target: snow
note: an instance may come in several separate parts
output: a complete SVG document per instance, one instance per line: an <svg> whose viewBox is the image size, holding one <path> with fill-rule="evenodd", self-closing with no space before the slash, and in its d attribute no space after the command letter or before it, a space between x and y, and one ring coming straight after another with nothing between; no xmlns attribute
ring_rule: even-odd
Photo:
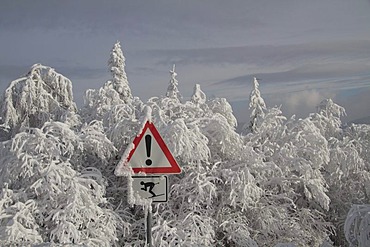
<svg viewBox="0 0 370 247"><path fill-rule="evenodd" d="M244 126L243 134L236 133L237 120L229 103L223 98L208 98L197 83L189 100L183 100L180 94L174 65L170 73L169 84L165 96L152 97L145 103L132 94L125 70L125 59L119 41L113 47L107 64L111 79L102 84L101 88L87 90L83 108L77 111L72 92L72 82L52 68L39 64L32 66L28 74L11 82L5 91L1 102L0 125L0 244L7 246L143 246L145 242L145 218L149 209L153 214L152 240L154 246L269 246L282 247L305 246L369 246L370 205L370 125L353 125L345 127L341 120L346 111L330 99L323 100L313 114L301 119L287 118L280 108L267 106L259 89L258 78L253 78L250 105L251 122ZM183 170L181 174L168 176L169 200L165 203L153 203L151 199L142 199L132 188L134 172L127 164L128 155L136 148L132 140L142 133L147 122L154 124Z"/></svg>
<svg viewBox="0 0 370 247"><path fill-rule="evenodd" d="M355 246L364 247L370 245L370 205L369 204L365 205L353 205L348 213L344 226L345 235L346 239L350 244L351 246Z"/></svg>

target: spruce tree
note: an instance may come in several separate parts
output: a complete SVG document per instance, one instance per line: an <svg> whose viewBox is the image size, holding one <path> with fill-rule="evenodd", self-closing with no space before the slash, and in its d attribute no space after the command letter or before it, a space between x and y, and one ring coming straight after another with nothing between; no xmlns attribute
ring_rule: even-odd
<svg viewBox="0 0 370 247"><path fill-rule="evenodd" d="M264 111L266 108L265 102L261 96L259 89L259 84L258 79L254 76L253 89L250 95L250 102L249 107L251 110L250 121L249 128L251 132L258 132L258 130L261 118L263 118L265 114Z"/></svg>
<svg viewBox="0 0 370 247"><path fill-rule="evenodd" d="M131 91L125 70L125 58L121 49L120 42L117 41L114 45L111 51L109 60L108 61L108 65L113 78L111 82L112 84L113 89L117 91L119 94L121 99L126 103L127 103L132 100L132 96Z"/></svg>
<svg viewBox="0 0 370 247"><path fill-rule="evenodd" d="M167 97L174 99L181 100L181 96L177 87L178 85L178 81L176 78L177 74L175 71L175 65L174 63L172 70L170 70L170 72L171 78L167 89L166 96Z"/></svg>

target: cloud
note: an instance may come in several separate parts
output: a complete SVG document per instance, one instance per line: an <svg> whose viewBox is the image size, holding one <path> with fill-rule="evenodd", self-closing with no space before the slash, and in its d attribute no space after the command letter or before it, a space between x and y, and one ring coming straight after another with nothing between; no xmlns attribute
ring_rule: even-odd
<svg viewBox="0 0 370 247"><path fill-rule="evenodd" d="M286 94L283 100L283 110L287 116L295 114L299 117L308 116L308 113L315 112L317 107L321 101L327 98L332 98L336 95L332 93L324 93L317 90L308 90L304 91L288 94Z"/></svg>
<svg viewBox="0 0 370 247"><path fill-rule="evenodd" d="M276 68L290 68L297 65L318 62L334 62L348 59L370 63L370 60L367 55L370 51L370 41L333 41L331 42L323 42L283 45L253 45L233 47L204 48L194 49L159 49L144 51L149 56L153 56L157 57L157 64L163 64L176 63L184 65L193 64L224 64L228 65L239 64L243 64L251 68L255 67L266 66L272 67L270 71Z"/></svg>
<svg viewBox="0 0 370 247"><path fill-rule="evenodd" d="M118 33L125 36L125 39L135 39L146 38L146 47L171 47L171 42L162 42L168 37L171 41L179 37L172 47L177 47L180 43L187 46L188 42L181 42L181 40L194 41L209 40L208 36L218 37L220 31L245 28L255 28L264 24L253 13L252 8L248 7L239 8L246 5L245 1L235 0L233 5L228 2L216 0L194 1L180 1L162 0L141 2L132 0L124 1L115 0L103 1L98 0L80 1L69 0L61 1L27 1L5 0L1 2L0 15L0 29L16 31L23 31L31 29L39 29L48 31L55 30L67 30L72 33L96 35L103 34L113 35ZM199 34L209 33L203 37ZM248 5L253 6L252 1Z"/></svg>
<svg viewBox="0 0 370 247"><path fill-rule="evenodd" d="M368 66L353 64L355 65L331 64L325 64L321 65L307 65L303 67L291 70L281 72L269 73L260 73L244 75L242 76L215 83L215 85L228 85L231 87L239 87L243 85L248 85L253 77L255 76L260 79L261 87L265 90L265 94L286 93L296 92L313 89L320 90L334 90L336 91L349 89L369 87L370 85L370 72Z"/></svg>

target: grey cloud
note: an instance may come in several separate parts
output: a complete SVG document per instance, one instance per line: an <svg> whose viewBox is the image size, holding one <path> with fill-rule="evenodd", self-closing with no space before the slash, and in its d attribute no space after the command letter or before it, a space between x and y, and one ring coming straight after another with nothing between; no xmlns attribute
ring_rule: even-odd
<svg viewBox="0 0 370 247"><path fill-rule="evenodd" d="M107 69L98 68L78 67L60 67L56 69L57 71L73 81L73 79L85 79L87 80L92 79L96 79L100 78L109 77L109 73Z"/></svg>
<svg viewBox="0 0 370 247"><path fill-rule="evenodd" d="M271 45L257 46L229 47L198 49L159 50L146 51L148 56L156 56L158 59L158 64L166 64L176 63L185 65L192 64L243 64L261 66L275 66L290 65L297 62L303 63L321 61L333 61L347 59L364 59L369 62L368 54L370 53L370 41L350 41L346 42L334 42L301 44L291 45L283 45L275 46Z"/></svg>
<svg viewBox="0 0 370 247"><path fill-rule="evenodd" d="M286 71L267 73L259 73L249 74L232 78L224 81L213 83L216 85L222 84L233 85L244 85L249 82L255 76L262 80L262 84L267 84L267 85L279 83L288 85L292 84L297 84L301 82L319 81L324 83L330 81L343 83L349 80L359 83L359 86L370 86L370 65L356 64L341 64L310 64L306 65ZM360 82L367 82L364 84ZM321 85L314 85L317 86Z"/></svg>
<svg viewBox="0 0 370 247"><path fill-rule="evenodd" d="M216 0L194 1L162 0L145 2L132 0L121 1L117 0L103 1L96 0L82 1L67 0L61 1L52 0L44 1L29 1L5 0L1 2L0 15L0 27L5 28L19 29L36 28L50 29L63 28L73 29L116 32L123 30L135 33L148 32L146 33L161 31L168 29L175 31L179 28L185 30L189 33L193 30L203 26L212 27L228 26L227 27L246 25L251 26L262 25L261 21L257 20L256 16L252 17L253 13L248 6L247 2L252 6L251 1L234 1L232 5L228 2Z"/></svg>
<svg viewBox="0 0 370 247"><path fill-rule="evenodd" d="M97 68L92 68L77 66L70 67L66 66L53 67L48 64L44 64L53 68L58 72L62 74L68 78L83 79L93 79L100 78L106 75L110 75L107 69ZM14 80L23 76L27 74L30 69L32 65L27 66L5 65L0 65L0 78L6 78L10 80Z"/></svg>
<svg viewBox="0 0 370 247"><path fill-rule="evenodd" d="M112 26L114 23L111 18L106 18L101 14L103 10L114 15L118 15L120 9L117 5L120 3L116 1L111 1L111 4L107 4L100 1L75 1L71 0L59 1L54 0L44 1L37 0L33 1L6 0L1 2L0 17L0 26L4 28L17 28L21 29L32 28L39 28L52 29L58 27L78 28L79 23L91 27L99 25L108 24L107 22L112 22Z"/></svg>

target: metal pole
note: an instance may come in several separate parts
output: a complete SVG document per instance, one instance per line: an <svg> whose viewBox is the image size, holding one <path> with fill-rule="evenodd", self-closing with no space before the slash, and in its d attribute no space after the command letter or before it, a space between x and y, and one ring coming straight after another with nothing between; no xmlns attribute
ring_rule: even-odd
<svg viewBox="0 0 370 247"><path fill-rule="evenodd" d="M146 243L148 247L152 247L152 216L151 207L148 207L147 217L146 221L147 225L146 234Z"/></svg>

